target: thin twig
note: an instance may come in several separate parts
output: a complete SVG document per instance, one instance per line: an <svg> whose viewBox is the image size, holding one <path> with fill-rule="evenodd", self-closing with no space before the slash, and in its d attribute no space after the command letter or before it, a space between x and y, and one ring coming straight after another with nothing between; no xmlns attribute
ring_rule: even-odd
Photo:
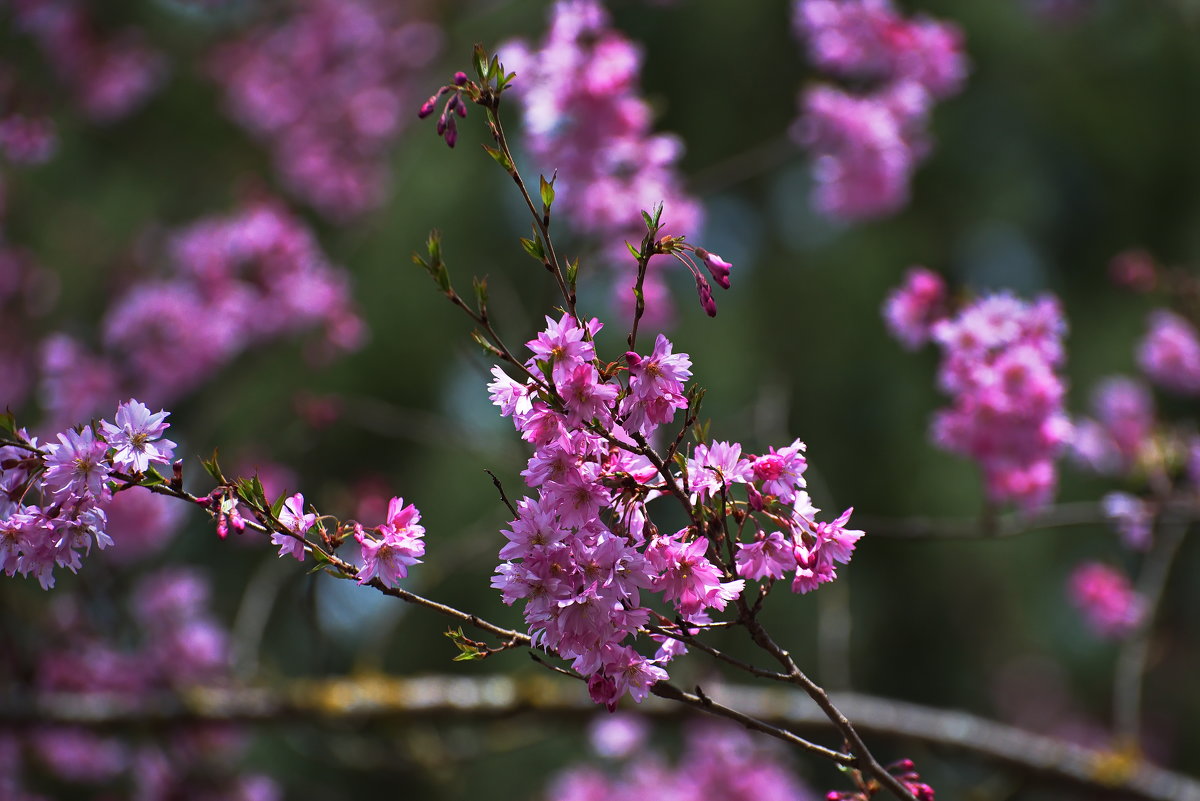
<svg viewBox="0 0 1200 801"><path fill-rule="evenodd" d="M1161 518L1154 545L1143 563L1137 582L1137 590L1144 604L1143 616L1136 629L1123 643L1118 657L1114 680L1113 700L1114 730L1119 740L1131 746L1137 746L1140 738L1140 725L1143 687L1155 619L1162 600L1171 568L1189 529L1189 520L1169 515Z"/></svg>

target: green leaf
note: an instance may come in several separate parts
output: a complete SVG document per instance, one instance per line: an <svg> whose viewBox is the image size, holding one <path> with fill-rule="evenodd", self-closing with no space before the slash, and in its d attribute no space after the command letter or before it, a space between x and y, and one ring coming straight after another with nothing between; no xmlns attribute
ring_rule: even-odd
<svg viewBox="0 0 1200 801"><path fill-rule="evenodd" d="M556 194L553 186L554 178L549 181L546 180L544 176L540 176L540 195L543 206L544 213L548 213L555 199Z"/></svg>
<svg viewBox="0 0 1200 801"><path fill-rule="evenodd" d="M477 303L478 310L481 316L486 314L486 310L488 299L488 290L486 278L473 278L473 286Z"/></svg>
<svg viewBox="0 0 1200 801"><path fill-rule="evenodd" d="M441 252L441 235L439 230L433 228L430 232L427 238L427 249L431 261L435 263L441 261L442 257Z"/></svg>
<svg viewBox="0 0 1200 801"><path fill-rule="evenodd" d="M460 627L456 630L452 629L448 630L444 633L454 644L459 650L459 654L454 657L452 661L470 661L482 658L486 656L486 652L480 648L467 638Z"/></svg>
<svg viewBox="0 0 1200 801"><path fill-rule="evenodd" d="M204 468L218 484L223 485L227 483L225 478L219 466L218 459L218 449L214 449L211 459L205 460L201 460Z"/></svg>
<svg viewBox="0 0 1200 801"><path fill-rule="evenodd" d="M16 420L11 411L6 410L0 417L0 430L15 435L16 431Z"/></svg>
<svg viewBox="0 0 1200 801"><path fill-rule="evenodd" d="M640 251L630 243L627 240L625 243L630 252L634 257L636 259L640 261L642 257L642 255Z"/></svg>
<svg viewBox="0 0 1200 801"><path fill-rule="evenodd" d="M279 498L271 505L270 510L273 517L277 518L281 512L284 504L289 496L285 492L281 494Z"/></svg>
<svg viewBox="0 0 1200 801"><path fill-rule="evenodd" d="M255 502L253 482L249 479L243 478L238 478L235 485L238 496L245 502L253 507Z"/></svg>
<svg viewBox="0 0 1200 801"><path fill-rule="evenodd" d="M498 60L498 56L493 56L487 71L487 78L490 82L493 79L497 79L503 75L503 70Z"/></svg>
<svg viewBox="0 0 1200 801"><path fill-rule="evenodd" d="M260 509L267 509L270 505L265 494L265 489L257 473L251 479L254 496L255 501Z"/></svg>
<svg viewBox="0 0 1200 801"><path fill-rule="evenodd" d="M577 258L572 262L568 262L567 266L566 275L567 281L570 286L574 287L576 283L579 267L579 259Z"/></svg>
<svg viewBox="0 0 1200 801"><path fill-rule="evenodd" d="M496 148L485 145L483 145L483 149L504 169L511 174L514 170L514 165L510 158L502 151Z"/></svg>
<svg viewBox="0 0 1200 801"><path fill-rule="evenodd" d="M648 231L652 234L654 234L656 222L650 215L650 214L643 210L641 214Z"/></svg>
<svg viewBox="0 0 1200 801"><path fill-rule="evenodd" d="M486 81L488 73L488 57L483 45L478 43L474 45L474 65L480 81Z"/></svg>
<svg viewBox="0 0 1200 801"><path fill-rule="evenodd" d="M144 487L149 487L161 485L167 483L166 478L162 476L156 468L152 466L148 466L139 484Z"/></svg>
<svg viewBox="0 0 1200 801"><path fill-rule="evenodd" d="M503 358L503 353L497 348L490 343L480 331L475 330L471 332L471 337L486 353L495 358Z"/></svg>
<svg viewBox="0 0 1200 801"><path fill-rule="evenodd" d="M540 239L530 239L521 237L520 241L526 253L539 262L545 262L545 255L543 246Z"/></svg>

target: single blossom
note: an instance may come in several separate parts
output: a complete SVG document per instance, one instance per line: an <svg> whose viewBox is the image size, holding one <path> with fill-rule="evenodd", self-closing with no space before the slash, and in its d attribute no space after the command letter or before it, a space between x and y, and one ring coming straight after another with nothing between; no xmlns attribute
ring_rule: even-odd
<svg viewBox="0 0 1200 801"><path fill-rule="evenodd" d="M133 399L119 405L115 415L115 424L102 420L100 425L108 445L114 449L113 462L115 466L133 473L144 473L151 463L169 465L176 443L160 438L169 424L164 421L169 413L161 410L152 414L147 406Z"/></svg>
<svg viewBox="0 0 1200 801"><path fill-rule="evenodd" d="M304 513L304 498L302 494L297 493L285 500L278 516L280 522L291 534L272 530L271 539L273 544L280 546L280 556L290 555L303 562L305 556L304 538L307 531L316 523L316 513Z"/></svg>

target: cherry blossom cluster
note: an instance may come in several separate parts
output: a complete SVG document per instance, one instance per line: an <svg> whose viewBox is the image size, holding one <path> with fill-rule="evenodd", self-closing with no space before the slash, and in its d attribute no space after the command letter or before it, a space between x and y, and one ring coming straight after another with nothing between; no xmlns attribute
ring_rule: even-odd
<svg viewBox="0 0 1200 801"><path fill-rule="evenodd" d="M940 447L976 460L982 468L987 494L996 503L1014 502L1027 511L1042 507L1052 499L1057 483L1056 457L1071 439L1072 427L1063 407L1065 386L1058 372L1064 358L1062 340L1066 327L1058 302L1048 295L1028 304L1007 293L984 296L949 317L942 303L943 291L937 277L916 269L885 304L884 313L889 329L909 347L931 337L943 352L938 381L942 390L952 397L953 405L935 414L931 436Z"/></svg>
<svg viewBox="0 0 1200 801"><path fill-rule="evenodd" d="M65 425L93 414L98 404L123 392L166 405L209 380L213 373L255 344L322 325L326 349L347 350L358 346L365 333L352 303L347 274L327 261L310 229L276 203L261 201L250 204L231 216L203 219L173 234L169 249L170 272L158 279L143 279L116 300L103 318L103 356L92 355L82 344L62 334L47 339L42 352L42 401L53 425Z"/></svg>
<svg viewBox="0 0 1200 801"><path fill-rule="evenodd" d="M154 465L170 464L175 443L162 438L168 412L151 413L145 405L133 399L118 406L113 423L103 419L96 425L70 429L57 434L57 442L40 443L23 429L12 433L11 444L0 445L0 569L8 575L35 576L45 590L54 586L56 566L76 572L81 565L81 552L89 554L93 544L101 550L114 543L108 530L106 508L123 485L118 483L121 476L135 477L146 473Z"/></svg>
<svg viewBox="0 0 1200 801"><path fill-rule="evenodd" d="M594 318L582 324L566 313L526 344L532 353L520 382L495 366L489 396L535 450L522 476L538 496L519 501L493 582L507 604L525 601L525 618L535 643L571 660L573 669L587 677L591 698L612 708L627 691L637 702L645 698L652 684L668 676L663 666L685 650L677 638L655 632L661 647L652 659L628 645L654 620L670 621L642 603L645 595L658 595L688 632L698 630L743 594L747 580L771 583L792 574L792 591L807 592L836 577L836 564L848 562L861 532L848 529L849 509L834 522L819 522L805 487L805 446L800 440L758 456L743 453L739 443L699 443L678 466L657 458L646 442L690 405L685 385L691 374L691 360L660 333L651 354L626 353L624 369L598 362L594 342L603 325ZM683 503L692 522L673 533L662 533L651 520L647 504L668 495Z"/></svg>
<svg viewBox="0 0 1200 801"><path fill-rule="evenodd" d="M913 267L908 270L901 286L890 292L883 306L884 322L890 334L909 350L915 350L930 341L934 324L948 315L949 309L946 285L940 275L923 267Z"/></svg>
<svg viewBox="0 0 1200 801"><path fill-rule="evenodd" d="M1152 313L1149 319L1149 329L1138 350L1138 363L1145 374L1156 384L1175 393L1188 396L1200 396L1200 339L1194 325L1181 315L1160 308Z"/></svg>
<svg viewBox="0 0 1200 801"><path fill-rule="evenodd" d="M85 2L81 0L11 0L12 11L18 27L35 41L58 77L69 89L85 115L97 122L111 122L127 115L139 106L161 86L166 76L166 61L163 55L147 45L141 32L135 29L126 29L112 33L102 33L94 23Z"/></svg>
<svg viewBox="0 0 1200 801"><path fill-rule="evenodd" d="M698 231L702 222L702 206L685 192L677 165L683 153L683 142L674 135L653 133L651 107L637 92L643 52L612 25L609 15L598 0L559 0L553 6L549 30L539 46L514 41L498 48L506 69L515 70L519 76L512 86L524 111L525 143L536 164L548 175L557 173L558 204L575 230L614 245L609 257L614 264L630 264L622 242L641 240L642 221L637 211L663 204L670 214L662 221L667 232ZM670 304L660 266L648 273L644 290L652 313L664 314Z"/></svg>
<svg viewBox="0 0 1200 801"><path fill-rule="evenodd" d="M989 498L998 503L1013 501L1026 510L1036 509L1051 501L1058 481L1055 460L1070 438L1071 427L1063 407L1066 386L1057 371L1064 360L1062 340L1066 326L1057 300L1046 295L1028 304L1006 293L987 296L935 325L932 336L944 353L938 379L942 389L953 397L953 406L935 415L932 436L940 446L980 462Z"/></svg>
<svg viewBox="0 0 1200 801"><path fill-rule="evenodd" d="M1113 567L1097 562L1081 564L1072 574L1068 583L1068 595L1072 603L1080 609L1091 628L1100 636L1117 639L1127 636L1141 623L1145 609L1145 601L1131 586L1125 575Z"/></svg>
<svg viewBox="0 0 1200 801"><path fill-rule="evenodd" d="M360 547L363 562L357 573L358 584L366 584L376 579L386 586L395 588L408 574L408 568L419 563L425 552L424 527L419 524L420 513L413 504L405 504L402 498L394 497L389 501L385 522L373 528L367 528L353 520L348 527ZM304 495L297 493L285 499L278 514L280 528L271 532L271 542L280 547L280 556L290 555L300 561L305 559L306 534L317 524L317 513L305 511ZM218 533L224 538L230 526L239 531L245 528L245 516L236 505L236 500L219 488L212 497L217 507ZM334 536L339 543L343 538L339 533Z"/></svg>
<svg viewBox="0 0 1200 801"><path fill-rule="evenodd" d="M911 759L902 759L888 766L887 770L919 801L935 801L935 791L931 786L922 780ZM824 797L825 801L866 801L877 796L882 789L877 781L869 780L865 781L859 778L859 789L854 791L830 791Z"/></svg>
<svg viewBox="0 0 1200 801"><path fill-rule="evenodd" d="M646 724L640 719L623 715L616 715L592 727L593 749L601 756L619 759L608 771L599 766L585 765L570 768L552 780L545 796L546 801L606 801L613 798L668 798L674 801L704 801L715 798L731 801L814 801L815 796L785 763L781 754L747 733L728 726L705 724L686 726L682 753L675 764L668 762L662 754L645 747ZM614 750L612 744L620 742L620 747Z"/></svg>
<svg viewBox="0 0 1200 801"><path fill-rule="evenodd" d="M36 656L34 673L36 690L47 693L95 693L107 697L132 697L201 685L221 684L230 681L230 638L211 613L209 581L199 573L184 569L166 569L145 576L133 588L129 612L131 637L123 637L120 645L112 629L113 610L102 627L88 607L67 594L55 596L45 644ZM217 798L245 801L277 801L278 787L267 777L212 770L211 763L231 763L243 746L241 732L229 726L182 727L139 741L86 728L60 725L33 725L21 733L0 734L0 797L25 801L43 798L24 787L26 773L50 772L63 787L78 792L83 785L99 791L130 783L135 797L149 801L212 801ZM207 764L204 780L198 782L194 772Z"/></svg>
<svg viewBox="0 0 1200 801"><path fill-rule="evenodd" d="M1093 417L1076 419L1070 447L1076 460L1095 472L1110 475L1130 475L1143 461L1157 426L1154 399L1148 388L1140 381L1123 376L1113 376L1102 381L1093 392L1091 402Z"/></svg>
<svg viewBox="0 0 1200 801"><path fill-rule="evenodd" d="M806 89L800 96L801 115L793 129L793 137L812 154L815 183L813 202L817 209L828 216L849 221L869 219L891 214L906 205L912 173L929 151L928 118L934 102L959 92L968 70L960 30L952 24L924 17L904 18L889 0L796 0L794 19L796 35L806 44L813 65L832 76L869 87L864 91L850 92L824 83Z"/></svg>
<svg viewBox="0 0 1200 801"><path fill-rule="evenodd" d="M270 148L276 171L290 192L332 220L344 221L382 205L389 191L387 161L390 148L407 123L420 73L441 47L441 33L435 25L412 20L404 5L378 0L306 0L291 5L284 19L266 22L218 48L211 60L211 72L223 87L231 116Z"/></svg>

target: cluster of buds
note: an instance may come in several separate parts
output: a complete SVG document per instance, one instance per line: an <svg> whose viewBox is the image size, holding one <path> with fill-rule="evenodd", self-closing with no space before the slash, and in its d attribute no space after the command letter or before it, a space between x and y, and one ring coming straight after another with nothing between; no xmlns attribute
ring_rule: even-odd
<svg viewBox="0 0 1200 801"><path fill-rule="evenodd" d="M453 75L452 83L440 87L438 91L422 104L418 112L418 118L425 119L434 112L441 97L448 94L449 98L445 102L436 126L437 135L443 138L448 146L453 148L457 141L457 127L455 115L464 119L467 114L466 104L459 90L468 83L468 77L465 72L459 71Z"/></svg>
<svg viewBox="0 0 1200 801"><path fill-rule="evenodd" d="M935 791L931 786L921 780L911 759L902 759L887 767L888 773L895 777L918 801L934 801ZM826 794L825 801L868 801L884 788L877 780L865 780L860 776L856 776L859 789L852 791L831 791Z"/></svg>

